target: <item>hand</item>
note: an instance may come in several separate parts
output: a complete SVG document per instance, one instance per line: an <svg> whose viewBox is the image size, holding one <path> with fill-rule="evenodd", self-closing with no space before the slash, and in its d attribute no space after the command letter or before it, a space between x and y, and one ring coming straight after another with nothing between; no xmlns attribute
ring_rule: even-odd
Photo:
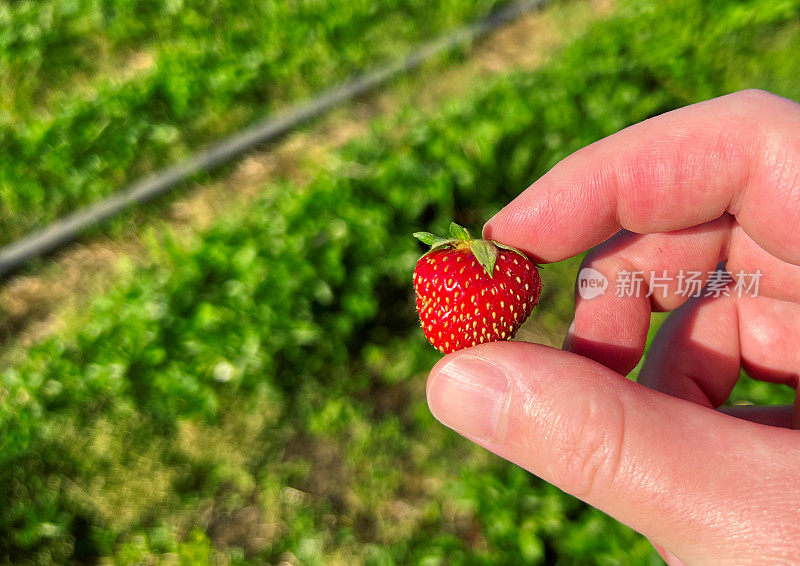
<svg viewBox="0 0 800 566"><path fill-rule="evenodd" d="M800 351L800 104L767 93L745 91L694 105L642 122L585 148L563 160L486 224L485 236L522 249L541 262L557 262L595 246L582 263L605 275L610 290L598 298L576 300L575 318L563 350L522 342L495 342L445 356L432 370L428 383L428 402L436 418L465 436L605 512L647 536L669 564L800 563L800 432L792 429L792 407L721 407L738 379L740 365L754 378L797 386ZM712 272L721 260L732 274L762 272L757 296L684 297L674 277L678 270ZM618 297L613 284L619 271L663 272L674 275L665 292L638 295ZM625 378L643 355L651 310L673 311L653 342L637 383Z"/></svg>

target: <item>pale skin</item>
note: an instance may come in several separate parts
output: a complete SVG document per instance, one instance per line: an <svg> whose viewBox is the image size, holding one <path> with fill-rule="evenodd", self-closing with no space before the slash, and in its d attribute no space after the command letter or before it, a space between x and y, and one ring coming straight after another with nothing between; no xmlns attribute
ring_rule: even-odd
<svg viewBox="0 0 800 566"><path fill-rule="evenodd" d="M483 236L517 247L541 263L557 262L590 249L581 267L592 267L614 281L618 271L711 271L723 260L729 273L762 271L757 297L684 298L673 281L666 295L619 297L613 292L586 301L576 297L574 326L561 349L523 342L488 343L445 356L433 369L428 380L428 402L435 417L464 436L603 511L647 536L668 564L800 564L800 431L792 407L723 407L742 366L756 379L797 387L800 368L800 104L762 91L744 91L679 109L635 125L574 153L545 174L486 224ZM637 383L625 378L643 355L651 311L673 311L655 338Z"/></svg>

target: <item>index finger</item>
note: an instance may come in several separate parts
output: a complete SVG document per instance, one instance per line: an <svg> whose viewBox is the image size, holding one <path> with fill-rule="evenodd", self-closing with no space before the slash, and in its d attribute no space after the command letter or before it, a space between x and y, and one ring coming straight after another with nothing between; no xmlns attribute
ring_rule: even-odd
<svg viewBox="0 0 800 566"><path fill-rule="evenodd" d="M800 265L800 153L800 104L762 91L743 91L686 107L646 120L586 147L564 159L497 214L484 227L484 236L522 249L543 263L563 260L595 246L622 229L641 234L678 230L716 219L726 212L733 214L746 233L764 249L784 261Z"/></svg>

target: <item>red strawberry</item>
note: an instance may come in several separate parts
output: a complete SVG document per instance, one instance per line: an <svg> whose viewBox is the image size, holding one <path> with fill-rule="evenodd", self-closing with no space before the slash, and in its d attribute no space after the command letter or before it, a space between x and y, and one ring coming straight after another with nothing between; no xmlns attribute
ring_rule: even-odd
<svg viewBox="0 0 800 566"><path fill-rule="evenodd" d="M541 281L536 264L520 251L490 240L472 239L466 229L452 222L450 227L451 239L443 239L426 232L415 233L414 237L431 246L431 250L420 258L414 271L414 285L417 309L424 334L432 345L445 354L486 342L511 339L539 301L541 290Z"/></svg>

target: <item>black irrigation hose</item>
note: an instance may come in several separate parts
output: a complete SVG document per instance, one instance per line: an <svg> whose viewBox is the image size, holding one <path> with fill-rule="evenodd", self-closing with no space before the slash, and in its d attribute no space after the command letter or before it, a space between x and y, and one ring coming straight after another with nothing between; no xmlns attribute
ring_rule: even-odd
<svg viewBox="0 0 800 566"><path fill-rule="evenodd" d="M522 0L505 6L477 22L460 28L451 33L425 44L406 57L364 74L343 85L323 93L317 98L307 103L292 107L274 117L270 117L199 152L187 161L162 170L137 181L102 202L84 208L55 221L45 228L31 233L0 249L0 277L10 274L32 259L48 254L73 241L84 231L102 224L132 205L149 201L171 190L194 174L211 169L278 137L343 102L362 95L401 74L413 70L435 55L468 43L518 18L525 13L543 5L547 0Z"/></svg>

